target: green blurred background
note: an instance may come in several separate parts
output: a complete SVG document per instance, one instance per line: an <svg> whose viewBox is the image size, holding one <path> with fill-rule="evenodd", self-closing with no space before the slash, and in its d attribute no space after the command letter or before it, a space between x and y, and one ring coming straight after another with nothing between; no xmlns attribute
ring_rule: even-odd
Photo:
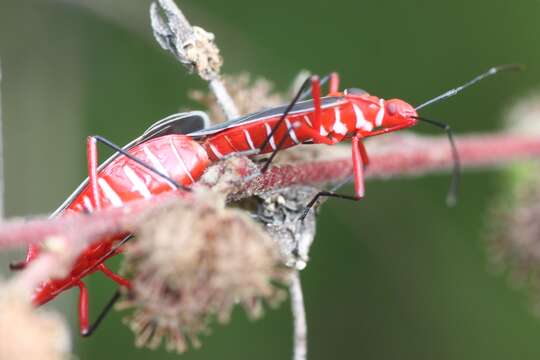
<svg viewBox="0 0 540 360"><path fill-rule="evenodd" d="M308 314L310 359L537 359L540 355L540 320L532 315L525 292L512 289L505 277L492 275L484 241L486 212L494 195L502 189L500 170L465 173L459 206L449 210L444 202L449 176L369 182L365 201L359 204L329 200L319 218L318 233L307 269L302 273ZM509 1L416 1L345 1L281 0L267 1L181 0L180 5L192 22L214 32L225 59L224 73L247 72L269 78L283 91L301 68L320 73L338 70L344 87L358 86L385 98L399 97L417 104L498 63L520 62L529 66L525 74L505 74L485 82L452 99L425 110L422 114L451 123L457 133L499 129L504 109L537 87L540 81L539 2L535 0ZM154 121L181 108L198 108L185 97L188 90L206 88L201 80L189 75L155 43L149 29L148 0L72 0L58 1L0 0L0 54L4 76L3 90L8 216L45 213L57 207L85 175L85 135L97 133L123 145ZM287 302L277 310L270 310L262 320L252 323L238 310L228 326L216 326L201 348L182 355L183 359L285 359L291 357L291 317ZM71 290L53 303L72 321L75 352L82 359L175 359L179 355L134 348L132 333L121 324L122 314L114 313L91 340L77 338L76 290ZM91 313L95 315L112 294L115 286L98 273L89 280Z"/></svg>

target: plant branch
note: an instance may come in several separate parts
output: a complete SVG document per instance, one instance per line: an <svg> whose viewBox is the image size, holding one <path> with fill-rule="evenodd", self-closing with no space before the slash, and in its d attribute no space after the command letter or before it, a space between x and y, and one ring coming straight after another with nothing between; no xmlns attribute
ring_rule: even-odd
<svg viewBox="0 0 540 360"><path fill-rule="evenodd" d="M366 144L370 158L370 165L366 172L366 179L384 179L400 176L417 176L452 171L453 160L447 138L406 134L385 139L373 144ZM229 200L236 200L272 189L296 185L311 185L325 183L336 183L350 178L353 170L350 158L350 146L335 146L329 147L323 145L320 154L314 154L314 160L276 166L265 174L247 183L229 196ZM500 167L516 161L534 158L540 156L540 137L498 133L460 136L456 141L463 169L474 169ZM286 152L293 151L289 148Z"/></svg>
<svg viewBox="0 0 540 360"><path fill-rule="evenodd" d="M172 53L180 63L184 65L190 72L196 72L200 77L209 82L210 89L216 96L217 101L228 118L235 118L239 116L237 108L222 82L219 74L222 63L222 59L219 53L219 49L214 41L214 35L197 26L192 26L173 0L160 0L152 3L150 9L150 15L154 36L163 49ZM160 10L165 16L160 16Z"/></svg>
<svg viewBox="0 0 540 360"><path fill-rule="evenodd" d="M124 207L101 210L90 215L78 214L54 218L38 218L31 220L14 219L0 224L0 249L4 249L22 246L39 241L47 237L65 234L71 231L81 234L82 230L100 236L126 230L131 218L176 196L169 194L162 194L151 199L131 202ZM409 135L376 144L367 144L371 164L366 174L367 178L378 179L401 176L417 176L451 170L453 163L446 137L431 137ZM286 164L273 167L266 173L248 182L233 186L228 200L239 200L256 194L260 194L276 188L294 185L319 185L338 182L348 178L353 173L349 146L324 147L324 153L312 155L311 160L302 159ZM540 155L540 137L505 134L465 135L456 141L464 169L476 169L502 166L516 161L534 158ZM315 145L305 145L306 152ZM289 149L283 153L293 151Z"/></svg>
<svg viewBox="0 0 540 360"><path fill-rule="evenodd" d="M7 249L41 241L46 252L29 264L27 269L19 274L13 281L22 289L30 294L43 282L51 278L59 278L67 276L74 260L90 245L106 237L132 232L141 217L149 212L178 200L181 196L169 194L159 195L149 200L131 202L122 208L111 208L96 212L91 215L75 214L52 218L39 218L31 220L14 220L3 223L0 227L0 249Z"/></svg>
<svg viewBox="0 0 540 360"><path fill-rule="evenodd" d="M69 269L70 264L88 245L105 237L131 231L142 215L179 198L178 194L168 193L146 200L134 201L121 208L112 208L96 212L91 215L77 214L54 218L39 218L31 220L11 220L0 224L0 249L14 248L45 240L45 246L49 251L31 264L30 268L20 275L20 279L24 279L25 289L31 289L43 280L55 275L58 268ZM371 158L371 164L367 173L368 178L386 178L394 176L416 176L443 171L449 171L452 167L452 158L446 137L402 136L386 141L367 145ZM288 164L274 167L265 174L243 184L230 186L230 199L241 199L279 187L295 185L318 185L338 182L349 177L352 172L349 147L345 146L324 147L325 151L318 154L316 150L306 158L294 161ZM534 158L540 155L540 137L535 137L505 134L464 135L457 142L463 168L470 169L501 166L519 160ZM307 152L311 151L313 146L304 146ZM188 202L191 196L183 196ZM283 152L287 155L292 149ZM58 266L59 261L65 267ZM222 161L215 166L222 166Z"/></svg>
<svg viewBox="0 0 540 360"><path fill-rule="evenodd" d="M291 306L294 322L294 351L293 360L307 360L307 328L306 315L302 290L299 271L295 271L292 277L292 280L289 288L291 299Z"/></svg>

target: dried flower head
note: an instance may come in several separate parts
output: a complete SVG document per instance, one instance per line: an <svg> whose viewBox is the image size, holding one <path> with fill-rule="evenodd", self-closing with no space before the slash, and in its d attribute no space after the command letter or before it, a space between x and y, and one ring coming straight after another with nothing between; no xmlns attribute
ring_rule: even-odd
<svg viewBox="0 0 540 360"><path fill-rule="evenodd" d="M173 53L178 60L191 72L195 72L205 80L212 80L218 77L223 61L219 53L219 49L215 43L215 38L214 34L206 31L202 28L197 26L192 26L173 0L158 0L157 2L153 2L150 7L150 15L152 28L156 41L160 44L162 48Z"/></svg>
<svg viewBox="0 0 540 360"><path fill-rule="evenodd" d="M233 205L250 211L260 223L264 225L266 230L276 242L281 252L285 265L300 270L305 268L309 259L309 251L315 236L316 228L316 211L310 211L304 221L298 221L305 209L306 204L316 195L319 189L306 186L293 186L274 190L244 199Z"/></svg>
<svg viewBox="0 0 540 360"><path fill-rule="evenodd" d="M214 34L206 31L200 27L196 26L193 26L193 41L189 43L184 44L184 50L186 59L192 63L198 73L203 79L208 80L215 78L219 74L223 61L219 53L219 49L214 42L215 38Z"/></svg>
<svg viewBox="0 0 540 360"><path fill-rule="evenodd" d="M21 360L33 359L54 360L70 359L70 337L67 325L60 316L55 313L35 310L29 302L28 297L15 286L2 284L0 288L0 332L1 336L0 347L0 359Z"/></svg>
<svg viewBox="0 0 540 360"><path fill-rule="evenodd" d="M540 205L540 164L532 161L510 167L505 173L504 183L493 208L489 215L489 226L488 237L493 263L499 268L509 267L514 279L519 283L527 283L532 285L538 294L540 269ZM540 131L540 94L536 94L513 106L507 114L507 126L513 133L529 134ZM534 296L540 299L540 295Z"/></svg>
<svg viewBox="0 0 540 360"><path fill-rule="evenodd" d="M221 323L228 320L233 306L238 303L243 305L249 315L254 318L262 314L261 302L264 298L272 304L283 298L283 291L275 286L276 282L283 283L288 280L288 272L281 265L280 255L273 241L258 224L242 211L224 208L222 201L216 201L216 194L208 193L200 196L194 204L178 203L148 217L137 233L137 241L126 252L126 268L133 273L133 295L129 305L135 307L135 311L128 321L137 338L136 345L154 348L160 345L161 339L165 337L167 349L182 352L187 348L187 338L195 346L199 345L198 335L207 331L209 322L215 316Z"/></svg>

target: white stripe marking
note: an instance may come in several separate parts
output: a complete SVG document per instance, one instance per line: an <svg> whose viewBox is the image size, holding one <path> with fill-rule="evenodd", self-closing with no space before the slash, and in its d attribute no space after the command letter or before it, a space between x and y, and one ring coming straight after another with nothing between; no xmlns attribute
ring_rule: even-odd
<svg viewBox="0 0 540 360"><path fill-rule="evenodd" d="M169 137L169 143L172 149L173 153L179 162L190 179L192 183L195 182L195 181L190 172L186 164L183 159L178 152L176 147L172 141L171 137L170 139ZM214 149L211 144L212 150L214 150Z"/></svg>
<svg viewBox="0 0 540 360"><path fill-rule="evenodd" d="M145 154L148 158L152 164L153 167L162 174L168 177L170 177L170 176L167 170L163 165L161 162L154 153L152 153L150 149L145 145L143 147ZM175 190L177 189L175 185L169 181L168 181L161 176L156 174L155 174L158 180L161 181L165 181L171 188L171 189ZM145 178L146 180L146 175Z"/></svg>
<svg viewBox="0 0 540 360"><path fill-rule="evenodd" d="M222 159L224 157L217 149L213 144L210 144L210 147L213 152L218 159Z"/></svg>
<svg viewBox="0 0 540 360"><path fill-rule="evenodd" d="M378 127L382 126L383 120L385 114L384 99L380 99L379 101L379 105L380 107L378 112L376 116L376 120L375 123L377 127Z"/></svg>
<svg viewBox="0 0 540 360"><path fill-rule="evenodd" d="M312 127L313 127L313 126L307 115L306 116L305 114L304 119L309 126Z"/></svg>
<svg viewBox="0 0 540 360"><path fill-rule="evenodd" d="M246 140L251 150L255 150L255 146L254 146L253 142L249 133L246 129L243 129L243 132Z"/></svg>
<svg viewBox="0 0 540 360"><path fill-rule="evenodd" d="M127 165L126 164L123 168L124 173L128 178L132 184L134 189L138 192L146 199L150 198L152 195L148 188L145 184L141 178L139 178L133 169Z"/></svg>
<svg viewBox="0 0 540 360"><path fill-rule="evenodd" d="M285 119L285 121L288 131L290 137L293 141L296 144L300 144L293 127L291 125L290 121L287 119Z"/></svg>
<svg viewBox="0 0 540 360"><path fill-rule="evenodd" d="M150 149L145 145L143 147L146 156L147 156L151 162L153 167L164 175L169 177L169 173L154 153L152 153Z"/></svg>
<svg viewBox="0 0 540 360"><path fill-rule="evenodd" d="M114 207L119 207L123 205L123 202L119 196L110 186L105 179L101 178L98 178L98 184L104 193L107 198L111 203Z"/></svg>
<svg viewBox="0 0 540 360"><path fill-rule="evenodd" d="M358 105L354 104L353 103L353 108L356 118L356 128L358 129L362 129L368 131L372 131L373 127L373 124L365 119L365 117L361 109Z"/></svg>
<svg viewBox="0 0 540 360"><path fill-rule="evenodd" d="M89 212L92 212L93 210L92 202L90 200L88 196L84 196L83 199L83 201L84 205Z"/></svg>
<svg viewBox="0 0 540 360"><path fill-rule="evenodd" d="M341 114L339 108L335 107L334 110L335 115L335 119L333 127L333 131L338 134L345 135L347 132L347 128L344 123L341 122Z"/></svg>
<svg viewBox="0 0 540 360"><path fill-rule="evenodd" d="M276 146L273 136L274 135L270 136L272 131L272 130L269 124L268 123L264 123L267 135L269 138L269 142L273 150L276 150Z"/></svg>

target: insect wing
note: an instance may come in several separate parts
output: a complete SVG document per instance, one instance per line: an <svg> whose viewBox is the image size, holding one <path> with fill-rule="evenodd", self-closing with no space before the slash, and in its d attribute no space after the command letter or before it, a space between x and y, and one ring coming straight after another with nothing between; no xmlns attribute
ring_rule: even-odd
<svg viewBox="0 0 540 360"><path fill-rule="evenodd" d="M143 134L126 145L122 149L126 151L144 142L154 138L171 134L186 134L190 132L202 130L211 123L206 113L199 111L193 111L191 112L178 113L169 116L156 122L147 129ZM88 178L86 178L75 190L50 216L51 218L56 216L69 206L88 184ZM115 153L98 166L98 172L103 169L119 156L119 153Z"/></svg>

